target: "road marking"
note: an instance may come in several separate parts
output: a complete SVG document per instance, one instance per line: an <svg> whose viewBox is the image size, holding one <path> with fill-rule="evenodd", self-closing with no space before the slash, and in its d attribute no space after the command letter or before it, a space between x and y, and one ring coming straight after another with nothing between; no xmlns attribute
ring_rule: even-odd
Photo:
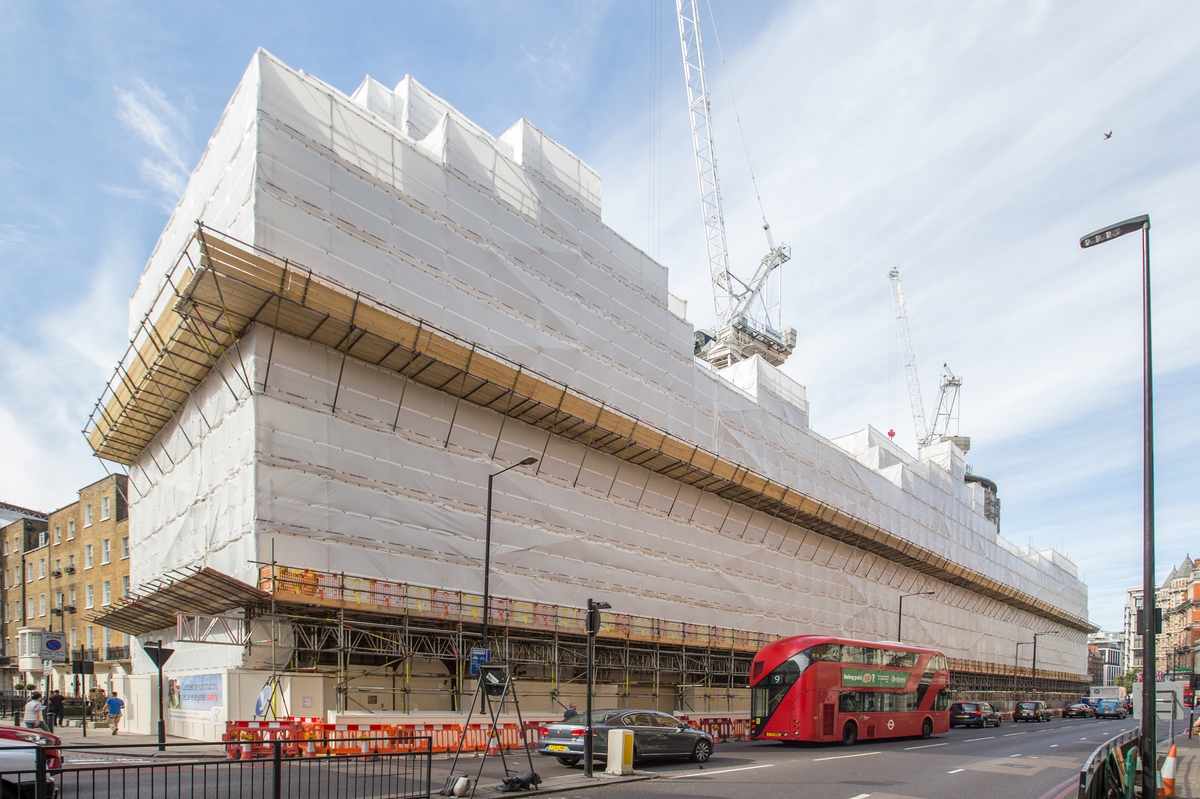
<svg viewBox="0 0 1200 799"><path fill-rule="evenodd" d="M1087 740L1087 738L1085 737L1080 739L1081 741L1083 740Z"/></svg>
<svg viewBox="0 0 1200 799"><path fill-rule="evenodd" d="M939 743L923 745L905 748L905 751L908 751L921 749L948 745L949 742L942 742L944 743Z"/></svg>
<svg viewBox="0 0 1200 799"><path fill-rule="evenodd" d="M947 774L954 774L959 773L965 771L965 769L963 768L957 768L959 769L952 770L947 772Z"/></svg>
<svg viewBox="0 0 1200 799"><path fill-rule="evenodd" d="M1027 733L1025 732L1016 732L1018 733L1013 733L1005 734L1004 737L1010 737L1014 736L1023 735Z"/></svg>
<svg viewBox="0 0 1200 799"><path fill-rule="evenodd" d="M1019 754L1014 754L1009 756L1010 758L1014 758L1022 756Z"/></svg>
<svg viewBox="0 0 1200 799"><path fill-rule="evenodd" d="M851 799L868 799L869 795L871 794L863 793L850 798Z"/></svg>
<svg viewBox="0 0 1200 799"><path fill-rule="evenodd" d="M1052 744L1050 748L1054 748L1059 746L1058 744L1054 744L1053 746Z"/></svg>
<svg viewBox="0 0 1200 799"><path fill-rule="evenodd" d="M879 751L867 752L847 755L818 758L815 759L811 762L819 762L840 759L855 758L865 756L881 754L880 750Z"/></svg>
<svg viewBox="0 0 1200 799"><path fill-rule="evenodd" d="M704 773L694 772L669 776L665 777L668 779L675 779L693 777L703 777L726 773L765 768L772 767L776 764L764 764L758 765L705 771Z"/></svg>
<svg viewBox="0 0 1200 799"><path fill-rule="evenodd" d="M996 736L986 736L986 737L967 739L963 742L969 742L985 740L993 739Z"/></svg>

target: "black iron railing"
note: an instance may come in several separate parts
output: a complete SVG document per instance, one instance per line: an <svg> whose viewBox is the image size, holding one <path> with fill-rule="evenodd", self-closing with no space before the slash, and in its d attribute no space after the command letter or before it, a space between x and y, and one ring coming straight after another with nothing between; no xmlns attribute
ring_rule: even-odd
<svg viewBox="0 0 1200 799"><path fill-rule="evenodd" d="M253 758L212 756L210 743L166 743L172 762L154 761L157 744L81 745L63 746L58 749L29 748L27 769L0 773L5 786L30 799L123 797L127 799L239 799L246 797L273 799L350 799L354 797L387 797L391 799L431 799L432 740L426 737L373 739L370 753L303 756L309 742L298 749L286 741L267 742ZM226 747L230 755L240 750L237 744ZM315 748L323 748L326 740L311 741Z"/></svg>
<svg viewBox="0 0 1200 799"><path fill-rule="evenodd" d="M113 647L112 646L104 648L104 661L118 661L130 659L130 646L125 646Z"/></svg>

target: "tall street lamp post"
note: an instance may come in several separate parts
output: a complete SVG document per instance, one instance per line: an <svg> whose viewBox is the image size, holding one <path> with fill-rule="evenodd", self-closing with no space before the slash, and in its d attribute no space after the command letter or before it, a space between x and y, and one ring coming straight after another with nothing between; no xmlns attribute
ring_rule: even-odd
<svg viewBox="0 0 1200 799"><path fill-rule="evenodd" d="M902 594L899 599L899 605L897 629L897 642L902 642L901 636L903 612L903 602L905 598L920 596L929 596L935 594L935 591L931 590L929 591L906 594Z"/></svg>
<svg viewBox="0 0 1200 799"><path fill-rule="evenodd" d="M1058 636L1057 632L1052 631L1050 632L1035 633L1033 637L1032 675L1033 677L1033 690L1035 697L1037 693L1037 671L1036 667L1037 663L1037 640L1039 637L1052 636Z"/></svg>
<svg viewBox="0 0 1200 799"><path fill-rule="evenodd" d="M528 457L523 460L489 476L487 482L484 574L483 607L482 646L484 650L488 650L488 622L490 614L490 555L491 533L493 486L493 482L495 478L516 467L537 464L538 458Z"/></svg>
<svg viewBox="0 0 1200 799"><path fill-rule="evenodd" d="M1150 677L1155 675L1155 597L1153 425L1151 298L1149 242L1150 219L1148 215L1142 215L1093 232L1080 240L1080 246L1086 249L1138 230L1142 233L1143 385L1143 631L1142 734L1143 796L1156 795L1156 681Z"/></svg>
<svg viewBox="0 0 1200 799"><path fill-rule="evenodd" d="M1014 677L1013 681L1014 705L1014 714L1016 709L1016 703L1018 700L1018 676L1019 650L1021 646L1029 646L1036 642L1017 642L1014 657Z"/></svg>

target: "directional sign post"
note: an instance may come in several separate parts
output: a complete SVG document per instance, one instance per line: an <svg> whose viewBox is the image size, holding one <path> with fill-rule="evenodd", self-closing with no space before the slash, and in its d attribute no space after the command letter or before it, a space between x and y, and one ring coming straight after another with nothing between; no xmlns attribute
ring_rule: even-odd
<svg viewBox="0 0 1200 799"><path fill-rule="evenodd" d="M470 652L470 672L472 676L477 676L479 672L479 667L483 664L489 663L491 659L491 653L490 649L482 648L472 648Z"/></svg>
<svg viewBox="0 0 1200 799"><path fill-rule="evenodd" d="M162 640L158 640L153 647L143 645L143 650L156 666L158 670L158 711L159 715L157 725L158 751L166 751L165 742L164 702L163 689L163 666L173 654L175 650L171 648L163 648Z"/></svg>

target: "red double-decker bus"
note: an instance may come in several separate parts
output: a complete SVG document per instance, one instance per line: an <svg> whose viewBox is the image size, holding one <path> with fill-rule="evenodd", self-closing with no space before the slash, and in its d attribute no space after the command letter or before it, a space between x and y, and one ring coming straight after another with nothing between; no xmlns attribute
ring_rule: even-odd
<svg viewBox="0 0 1200 799"><path fill-rule="evenodd" d="M750 673L752 738L769 740L835 742L852 745L859 740L917 735L924 737L949 731L949 676L945 656L936 650L893 644L811 635L782 639L766 646L754 657Z"/></svg>

